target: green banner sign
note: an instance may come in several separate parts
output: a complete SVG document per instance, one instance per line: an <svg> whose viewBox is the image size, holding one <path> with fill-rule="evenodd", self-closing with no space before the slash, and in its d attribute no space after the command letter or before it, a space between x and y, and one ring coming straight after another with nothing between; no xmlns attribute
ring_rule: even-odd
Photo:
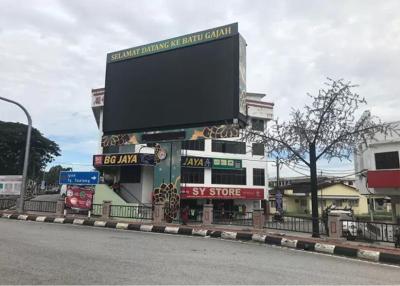
<svg viewBox="0 0 400 286"><path fill-rule="evenodd" d="M241 169L242 167L242 161L240 160L232 159L214 158L213 159L212 168L215 169Z"/></svg>
<svg viewBox="0 0 400 286"><path fill-rule="evenodd" d="M149 44L131 48L107 54L107 63L111 63L128 59L134 58L166 51L202 43L220 39L232 36L238 33L238 24L236 23L218 27L203 31L198 32L161 41Z"/></svg>

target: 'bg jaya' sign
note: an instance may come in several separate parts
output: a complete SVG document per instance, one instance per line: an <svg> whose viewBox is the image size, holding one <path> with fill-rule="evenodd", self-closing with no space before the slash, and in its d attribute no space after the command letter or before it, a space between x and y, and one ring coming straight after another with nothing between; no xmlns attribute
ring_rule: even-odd
<svg viewBox="0 0 400 286"><path fill-rule="evenodd" d="M93 167L109 166L113 166L134 165L155 165L154 158L154 154L132 153L130 154L113 154L93 155Z"/></svg>
<svg viewBox="0 0 400 286"><path fill-rule="evenodd" d="M224 187L189 187L181 186L181 198L184 199L236 199L259 200L264 200L264 189L260 188L246 188Z"/></svg>

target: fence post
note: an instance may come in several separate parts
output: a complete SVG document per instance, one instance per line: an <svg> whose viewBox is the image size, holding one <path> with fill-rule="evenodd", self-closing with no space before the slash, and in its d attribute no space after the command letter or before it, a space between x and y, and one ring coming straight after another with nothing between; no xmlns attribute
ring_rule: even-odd
<svg viewBox="0 0 400 286"><path fill-rule="evenodd" d="M330 238L338 239L341 238L342 234L342 225L341 218L340 214L334 214L330 213L329 215L328 213L328 226L329 230L327 230Z"/></svg>
<svg viewBox="0 0 400 286"><path fill-rule="evenodd" d="M16 200L16 205L18 214L20 211L21 210L17 207L20 206L21 202L20 204L21 199L19 196Z"/></svg>
<svg viewBox="0 0 400 286"><path fill-rule="evenodd" d="M65 207L64 200L63 198L59 198L57 201L56 208L56 215L59 216L64 216L64 211Z"/></svg>
<svg viewBox="0 0 400 286"><path fill-rule="evenodd" d="M262 208L260 209L254 209L253 212L253 227L257 229L263 229L265 222L264 210Z"/></svg>
<svg viewBox="0 0 400 286"><path fill-rule="evenodd" d="M202 223L204 225L211 225L213 222L213 204L204 204L203 206Z"/></svg>
<svg viewBox="0 0 400 286"><path fill-rule="evenodd" d="M112 201L108 200L104 200L102 204L102 219L108 219L110 218L110 214Z"/></svg>
<svg viewBox="0 0 400 286"><path fill-rule="evenodd" d="M164 203L162 202L156 202L154 206L153 219L153 223L158 224L162 224L164 221Z"/></svg>

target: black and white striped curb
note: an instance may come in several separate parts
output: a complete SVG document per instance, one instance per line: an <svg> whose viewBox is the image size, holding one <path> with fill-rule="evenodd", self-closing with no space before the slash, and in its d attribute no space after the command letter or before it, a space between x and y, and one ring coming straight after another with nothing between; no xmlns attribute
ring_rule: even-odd
<svg viewBox="0 0 400 286"><path fill-rule="evenodd" d="M371 261L387 263L400 265L400 255L384 252L370 250L360 249L353 247L348 247L331 244L319 243L303 240L289 239L281 237L262 234L256 234L241 232L220 231L194 228L182 226L173 226L151 225L146 224L96 220L91 219L65 218L59 218L33 215L13 214L2 214L2 218L30 221L80 225L138 231L160 233L187 235L204 237L219 238L230 240L247 241L252 241L296 249L349 257L362 259Z"/></svg>

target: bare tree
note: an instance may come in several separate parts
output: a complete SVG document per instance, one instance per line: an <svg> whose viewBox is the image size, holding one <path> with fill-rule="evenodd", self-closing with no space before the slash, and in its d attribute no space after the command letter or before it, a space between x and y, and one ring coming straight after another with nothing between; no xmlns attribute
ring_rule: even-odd
<svg viewBox="0 0 400 286"><path fill-rule="evenodd" d="M250 125L244 132L244 139L250 141L264 143L267 152L276 156L285 163L302 162L310 168L310 179L312 203L313 237L319 237L317 185L317 161L322 158L328 159L337 158L341 160L345 159L349 160L358 144L364 143L374 138L376 133L389 134L396 132L396 126L392 123L384 123L378 117L372 116L370 112L366 110L356 121L356 113L362 105L366 105L366 100L351 90L357 86L343 80L333 80L328 78L325 88L321 89L316 96L308 94L312 99L311 105L305 105L303 110L293 109L290 114L290 119L286 122L273 121L274 125L262 132L253 130Z"/></svg>

